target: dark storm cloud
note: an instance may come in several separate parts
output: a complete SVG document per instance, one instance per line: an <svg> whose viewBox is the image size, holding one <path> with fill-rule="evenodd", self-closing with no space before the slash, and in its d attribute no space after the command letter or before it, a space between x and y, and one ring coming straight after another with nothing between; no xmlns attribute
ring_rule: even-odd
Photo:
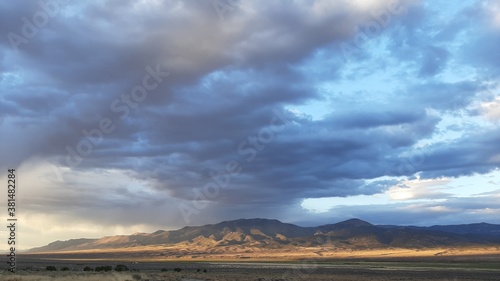
<svg viewBox="0 0 500 281"><path fill-rule="evenodd" d="M372 89L382 95L375 104L357 98L353 106L342 96L325 118L317 119L297 112L293 107L327 100L316 84L323 82L348 82L372 71L383 71L376 65L362 67L353 76L344 75L349 63L364 65L363 59L355 57L347 63L337 45L356 36L354 29L374 20L374 12L384 11L391 0L371 5L348 1L244 1L221 21L210 1L150 1L149 6L132 1L95 1L76 4L60 4L60 10L31 38L14 49L7 35L0 38L1 58L0 130L8 137L0 139L3 158L0 167L16 166L34 157L58 159L55 163L63 167L69 166L75 171L92 171L100 168L134 172L130 177L150 182L149 189L169 195L157 200L115 187L109 187L109 194L123 194L123 198L111 197L110 201L95 202L94 208L130 208L126 200L150 201L164 206L179 201L191 202L195 188L202 188L214 179L209 173L222 171L228 161L238 161L242 172L231 177L231 182L195 220L200 222L212 216L223 217L226 210L234 210L231 216L265 216L272 209L283 210L289 204L298 204L302 198L377 194L396 184L397 180L366 181L384 176L411 176L423 170L423 177L456 176L488 172L499 165L488 157L499 152L490 131L463 137L452 143L440 143L425 147L425 161L408 169L400 169L402 159L416 152L415 143L435 136L442 114L464 110L477 96L478 88L475 80L463 79L457 82L433 80L447 68L455 53L439 44L430 44L429 32L418 29L434 15L421 6L403 0L400 5L408 9L407 13L391 16L391 21L380 36L388 36L387 51L403 65L394 80L401 79L408 82L406 88L397 90ZM32 3L1 3L0 32L22 34L23 16L29 19L42 8ZM76 165L67 162L68 146L75 150L82 141L91 141L81 132L95 130L103 118L110 118L115 128ZM152 72L148 68L170 73L147 96L145 100L120 112L113 109L116 101L124 107L123 95L127 95ZM276 116L276 111L283 115L270 141L251 144ZM464 21L455 23L454 27L434 25L442 43L453 40ZM97 199L89 195L79 197L69 193L56 198L57 206L79 199L82 207ZM484 40L484 49L493 49L495 41ZM477 60L483 64L495 58L484 56ZM76 191L78 183L71 183L65 188ZM367 58L377 57L366 47Z"/></svg>
<svg viewBox="0 0 500 281"><path fill-rule="evenodd" d="M500 140L500 135L498 131L485 131L478 133L472 133L459 140L447 143L436 143L428 148L425 162L422 166L422 176L428 178L434 178L443 176L456 177L475 174L473 173L486 173L498 168L500 164L500 160L498 148L498 144Z"/></svg>
<svg viewBox="0 0 500 281"><path fill-rule="evenodd" d="M419 76L422 77L429 76L433 76L437 74L444 68L447 61L449 57L449 54L446 49L438 47L433 46L429 46L426 51L423 58L423 62L421 68L419 72Z"/></svg>

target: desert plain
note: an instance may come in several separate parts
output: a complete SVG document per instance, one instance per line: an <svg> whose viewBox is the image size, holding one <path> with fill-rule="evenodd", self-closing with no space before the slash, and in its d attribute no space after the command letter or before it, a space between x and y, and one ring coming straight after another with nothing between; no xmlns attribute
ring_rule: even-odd
<svg viewBox="0 0 500 281"><path fill-rule="evenodd" d="M272 250L250 255L237 251L219 256L215 254L182 256L159 254L165 253L165 249L134 249L107 251L94 251L66 253L21 254L18 258L17 272L13 273L3 270L0 275L0 280L17 281L61 281L65 280L84 281L133 281L138 280L161 281L303 281L309 280L320 281L334 280L345 281L428 280L444 281L479 280L500 280L500 249L496 247L489 247L442 249L397 249L344 251L326 251L322 248L312 249L303 249L294 253L287 251ZM108 272L82 271L86 267L94 268L108 264L114 269ZM129 270L121 272L114 271L118 264L126 265ZM46 271L47 266L55 266L58 271ZM61 271L65 266L67 271Z"/></svg>

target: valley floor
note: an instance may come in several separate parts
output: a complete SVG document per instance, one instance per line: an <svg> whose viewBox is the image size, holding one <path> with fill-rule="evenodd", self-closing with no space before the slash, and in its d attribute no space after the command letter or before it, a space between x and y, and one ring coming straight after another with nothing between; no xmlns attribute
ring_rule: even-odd
<svg viewBox="0 0 500 281"><path fill-rule="evenodd" d="M250 247L239 245L220 247L211 247L177 244L173 245L145 246L121 248L69 251L50 253L42 253L26 254L26 258L44 258L48 257L62 259L100 259L131 261L188 261L196 262L219 261L261 261L265 260L274 261L293 261L306 259L325 260L330 259L334 260L365 259L420 259L450 259L454 258L472 260L500 257L500 246L477 246L455 247L448 248L438 247L419 249L395 248L369 249L359 249L339 248L327 246L313 247L286 247L273 249L258 247Z"/></svg>
<svg viewBox="0 0 500 281"><path fill-rule="evenodd" d="M104 261L79 261L36 259L26 259L21 262L17 274L5 272L0 273L0 280L17 281L127 281L143 280L156 281L170 280L181 281L302 281L366 281L384 281L395 280L404 281L408 280L443 281L479 280L486 281L500 280L500 264L496 261L470 261L466 262L448 261L407 261L403 262L393 261L341 261L329 262L325 261L279 262L258 263L204 262L153 262L131 263ZM94 267L104 265L110 265L114 267L118 264L125 264L132 270L125 273L109 272L105 273L81 271L86 266ZM47 265L52 265L58 268L69 267L69 271L64 271L49 272L44 269ZM178 272L174 271L175 267L181 270Z"/></svg>

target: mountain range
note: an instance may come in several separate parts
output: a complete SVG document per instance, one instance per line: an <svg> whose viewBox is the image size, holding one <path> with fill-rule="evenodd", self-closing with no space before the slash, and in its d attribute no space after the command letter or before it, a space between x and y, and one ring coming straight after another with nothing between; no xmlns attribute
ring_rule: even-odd
<svg viewBox="0 0 500 281"><path fill-rule="evenodd" d="M178 246L183 249L197 249L202 252L207 250L228 249L229 246L255 250L319 247L332 247L338 249L351 250L399 248L418 249L445 247L483 246L500 246L500 225L484 223L457 225L439 225L427 227L384 225L375 225L359 219L352 219L333 224L329 224L313 227L303 227L270 219L257 219L241 219L200 226L189 226L176 230L167 231L161 230L151 233L137 233L130 235L120 235L104 237L99 239L75 239L64 241L55 241L45 246L31 249L27 254L46 253L80 252L95 250L104 251L122 249L135 249L157 247L169 247Z"/></svg>

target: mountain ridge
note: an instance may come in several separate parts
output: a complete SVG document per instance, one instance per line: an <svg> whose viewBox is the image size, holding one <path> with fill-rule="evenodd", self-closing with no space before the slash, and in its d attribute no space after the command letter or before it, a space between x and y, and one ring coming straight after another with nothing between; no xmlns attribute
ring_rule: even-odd
<svg viewBox="0 0 500 281"><path fill-rule="evenodd" d="M253 218L232 220L198 226L188 226L175 230L160 230L150 233L135 233L131 235L118 235L92 239L83 238L52 242L47 245L30 249L26 253L64 252L75 251L117 249L157 246L180 245L197 247L201 249L217 249L227 247L239 247L257 249L296 247L315 247L327 245L341 249L380 249L393 247L408 248L429 248L445 246L484 245L500 245L500 225L482 223L458 225L421 227L413 226L375 225L360 219L355 218L331 224L309 227L303 227L273 219Z"/></svg>

